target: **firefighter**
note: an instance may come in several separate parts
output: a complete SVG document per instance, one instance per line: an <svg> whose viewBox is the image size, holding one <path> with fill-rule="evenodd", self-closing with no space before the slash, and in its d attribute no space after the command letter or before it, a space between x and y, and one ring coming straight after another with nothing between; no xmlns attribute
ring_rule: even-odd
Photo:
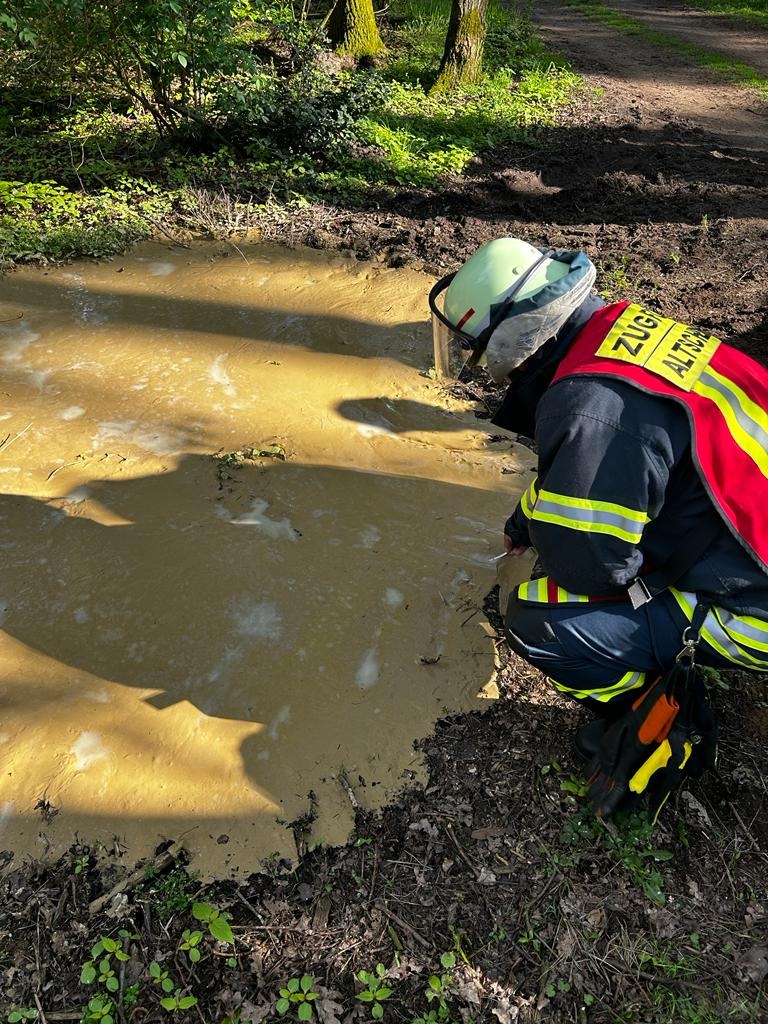
<svg viewBox="0 0 768 1024"><path fill-rule="evenodd" d="M768 452L768 371L741 352L709 334L634 303L606 303L592 291L596 269L584 253L537 249L520 239L501 238L484 245L454 274L437 283L431 294L437 368L484 361L493 379L509 386L493 423L536 440L538 472L504 526L504 550L513 557L533 546L542 575L517 587L503 612L507 639L513 650L544 672L557 690L587 706L596 717L575 736L576 752L590 763L593 778L610 776L629 731L637 730L644 697L665 683L686 638L700 666L768 670ZM708 708L688 737L691 742L713 722ZM622 766L624 791L638 762ZM713 762L713 744L709 744L703 761Z"/></svg>

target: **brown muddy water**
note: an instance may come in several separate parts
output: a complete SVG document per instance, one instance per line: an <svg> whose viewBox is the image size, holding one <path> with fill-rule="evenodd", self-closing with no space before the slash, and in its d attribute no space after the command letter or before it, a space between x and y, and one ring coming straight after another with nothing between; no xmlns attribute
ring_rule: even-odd
<svg viewBox="0 0 768 1024"><path fill-rule="evenodd" d="M240 248L200 244L187 251L152 243L112 263L20 270L0 281L0 623L0 848L21 856L55 856L77 840L118 852L130 863L151 853L164 838L181 838L203 878L257 870L266 855L295 855L294 835L287 823L315 807L314 841L344 842L352 825L354 808L338 776L344 773L360 806L377 808L423 770L412 745L442 714L480 707L493 694L494 644L479 607L494 581L503 522L530 478L530 452L492 439L470 405L448 397L424 372L431 363L425 276L259 243ZM232 466L211 455L281 445L286 459L260 458Z"/></svg>

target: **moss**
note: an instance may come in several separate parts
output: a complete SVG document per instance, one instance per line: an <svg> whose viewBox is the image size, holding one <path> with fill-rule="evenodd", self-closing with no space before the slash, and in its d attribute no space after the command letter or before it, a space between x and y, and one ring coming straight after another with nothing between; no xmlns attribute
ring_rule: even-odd
<svg viewBox="0 0 768 1024"><path fill-rule="evenodd" d="M476 85L482 80L483 53L487 28L487 0L468 4L458 1L452 9L445 49L440 69L432 91L436 93L450 92L460 87Z"/></svg>
<svg viewBox="0 0 768 1024"><path fill-rule="evenodd" d="M376 56L385 50L374 15L372 0L338 0L329 19L328 28L329 36L338 52L351 55L359 58Z"/></svg>

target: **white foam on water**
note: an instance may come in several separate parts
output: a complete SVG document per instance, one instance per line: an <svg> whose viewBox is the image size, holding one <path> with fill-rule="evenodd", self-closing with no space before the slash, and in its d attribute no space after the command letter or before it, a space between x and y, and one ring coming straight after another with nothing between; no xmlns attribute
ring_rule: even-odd
<svg viewBox="0 0 768 1024"><path fill-rule="evenodd" d="M373 525L368 525L363 529L359 535L359 542L361 546L367 549L372 549L380 542L382 535L380 529Z"/></svg>
<svg viewBox="0 0 768 1024"><path fill-rule="evenodd" d="M82 407L74 405L76 406L70 406L59 413L59 419L66 421L70 421L79 418L87 411Z"/></svg>
<svg viewBox="0 0 768 1024"><path fill-rule="evenodd" d="M108 758L109 754L102 744L100 735L93 731L87 730L82 732L69 750L76 760L75 767L77 771L81 771L100 761Z"/></svg>
<svg viewBox="0 0 768 1024"><path fill-rule="evenodd" d="M276 605L267 601L257 602L250 598L245 598L232 608L232 615L237 635L257 639L279 640L282 633L282 616Z"/></svg>
<svg viewBox="0 0 768 1024"><path fill-rule="evenodd" d="M90 497L91 492L89 488L85 486L81 486L68 493L63 500L69 504L75 504L80 503L86 500Z"/></svg>
<svg viewBox="0 0 768 1024"><path fill-rule="evenodd" d="M19 372L25 375L30 384L39 390L43 389L44 385L53 370L34 370L28 362L23 358L28 348L42 336L22 321L17 321L10 325L0 325L0 361L9 365Z"/></svg>
<svg viewBox="0 0 768 1024"><path fill-rule="evenodd" d="M20 363L24 354L29 346L39 339L41 335L33 331L24 321L18 321L11 325L0 325L0 358L7 363Z"/></svg>
<svg viewBox="0 0 768 1024"><path fill-rule="evenodd" d="M291 705L283 705L277 712L270 723L267 732L270 738L276 742L279 738L279 734L280 728L291 720Z"/></svg>
<svg viewBox="0 0 768 1024"><path fill-rule="evenodd" d="M111 697L108 691L104 689L99 690L90 690L83 693L84 698L94 703L103 704L111 702Z"/></svg>
<svg viewBox="0 0 768 1024"><path fill-rule="evenodd" d="M245 525L254 526L262 530L273 539L286 539L294 542L299 538L288 519L276 520L270 518L265 514L269 503L262 499L253 501L251 510L227 521L234 525Z"/></svg>
<svg viewBox="0 0 768 1024"><path fill-rule="evenodd" d="M7 413L0 414L0 421L4 421L11 418L14 414L11 412L5 412Z"/></svg>
<svg viewBox="0 0 768 1024"><path fill-rule="evenodd" d="M393 587L388 587L385 591L383 600L386 605L391 608L397 608L404 602L404 594L399 590Z"/></svg>
<svg viewBox="0 0 768 1024"><path fill-rule="evenodd" d="M167 261L151 261L148 266L147 271L150 276L168 276L176 271L176 265Z"/></svg>
<svg viewBox="0 0 768 1024"><path fill-rule="evenodd" d="M355 680L358 687L363 690L368 690L376 683L379 677L380 665L376 648L372 648L367 651L362 660L356 674Z"/></svg>
<svg viewBox="0 0 768 1024"><path fill-rule="evenodd" d="M13 801L5 801L0 807L0 832L4 829L10 819L14 806Z"/></svg>
<svg viewBox="0 0 768 1024"><path fill-rule="evenodd" d="M208 374L213 383L222 387L226 395L232 397L236 395L236 390L229 375L223 365L225 361L228 357L226 353L222 353L215 358L209 369Z"/></svg>
<svg viewBox="0 0 768 1024"><path fill-rule="evenodd" d="M396 438L398 436L394 432L384 427L371 424L357 423L356 428L357 432L366 438L372 438L378 436L387 436Z"/></svg>
<svg viewBox="0 0 768 1024"><path fill-rule="evenodd" d="M153 426L141 424L136 421L122 420L120 421L106 421L98 424L98 431L92 438L94 450L101 448L110 441L127 441L152 454L162 456L181 453L184 449L188 438L187 434L173 427Z"/></svg>

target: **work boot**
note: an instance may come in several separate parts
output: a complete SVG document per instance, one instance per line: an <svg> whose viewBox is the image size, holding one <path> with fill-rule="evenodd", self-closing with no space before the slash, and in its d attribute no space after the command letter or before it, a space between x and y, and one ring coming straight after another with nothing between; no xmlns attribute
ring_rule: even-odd
<svg viewBox="0 0 768 1024"><path fill-rule="evenodd" d="M581 761L587 765L596 755L600 748L605 731L609 723L605 718L597 718L582 726L573 734L572 741L573 754Z"/></svg>

